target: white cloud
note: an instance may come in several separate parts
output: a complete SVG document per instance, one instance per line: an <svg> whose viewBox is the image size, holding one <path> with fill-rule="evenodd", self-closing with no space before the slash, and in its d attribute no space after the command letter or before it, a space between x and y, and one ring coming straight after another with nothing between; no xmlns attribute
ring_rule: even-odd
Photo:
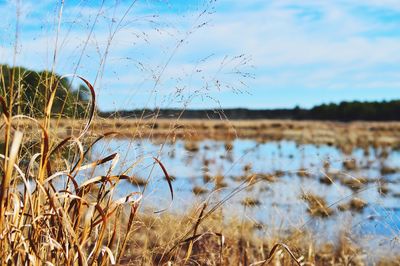
<svg viewBox="0 0 400 266"><path fill-rule="evenodd" d="M228 83L237 83L237 78L217 71L224 55L246 54L252 57L256 70L244 65L243 71L253 71L258 79L249 83L258 88L290 87L323 89L364 88L392 88L399 84L400 78L396 70L400 70L396 65L400 60L400 30L396 30L396 22L379 17L379 12L400 12L400 5L398 1L383 0L355 1L346 0L334 1L306 1L282 0L269 1L259 0L238 1L219 0L214 14L205 14L198 20L199 11L189 10L183 14L167 12L160 7L140 4L129 13L114 38L110 48L102 86L111 90L117 87L121 94L129 93L131 87L152 88L153 76L164 72L159 87L166 93L176 85L186 86L190 92L216 78L216 74ZM50 67L55 38L54 25L41 28L41 24L54 21L55 11L51 1L42 4L41 11L32 7L34 2L24 1L20 51L18 63L40 69ZM60 40L60 54L58 72L69 72L74 69L92 25L99 11L99 7L71 6L67 4L64 11L64 19ZM105 52L110 35L127 8L125 1L116 8L108 4L102 8L82 60L79 71L93 79ZM1 50L0 60L10 63L13 36L8 35L1 42L5 44ZM1 28L2 32L12 32L12 16L4 10L13 6L8 4L0 8L0 13L8 22ZM363 14L365 10L375 10L378 15L372 19L370 13ZM200 60L211 54L215 56L198 65ZM203 22L207 22L206 26L198 28ZM153 17L149 10L158 15Z"/></svg>

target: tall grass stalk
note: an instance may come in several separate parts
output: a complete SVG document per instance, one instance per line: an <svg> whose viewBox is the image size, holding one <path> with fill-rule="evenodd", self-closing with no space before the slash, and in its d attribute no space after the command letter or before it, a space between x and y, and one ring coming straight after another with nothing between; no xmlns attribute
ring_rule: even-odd
<svg viewBox="0 0 400 266"><path fill-rule="evenodd" d="M57 91L61 89L60 82L65 77L57 78L55 72L59 50L58 41L64 3L62 0L59 10L51 72L38 83L45 85L43 115L41 119L30 114L22 113L19 107L22 100L23 88L21 82L24 73L18 73L19 69L14 67L9 80L5 80L4 74L0 72L4 95L0 96L2 115L2 129L4 133L1 172L0 219L0 260L2 265L94 265L116 264L123 256L126 244L141 197L141 193L133 192L120 199L115 199L114 190L120 181L130 177L123 175L112 175L112 170L118 162L118 154L113 154L95 162L85 164L85 156L88 152L86 135L95 113L95 92L90 82L78 76L89 88L91 96L91 104L88 114L88 120L81 133L59 140L51 125L52 113ZM86 176L86 181L79 185L77 178L82 170L91 169L111 161L111 166L103 176ZM35 145L37 149L29 148L35 136L23 134L24 128L20 127L18 120L26 120L40 131L39 141ZM17 54L18 38L18 10L17 12L14 59L14 66ZM119 225L125 214L129 214L126 227ZM76 150L74 156L65 157L64 150ZM66 163L55 163L56 158L63 158ZM65 180L61 185L54 182L61 178ZM126 238L121 237L121 232L126 232Z"/></svg>
<svg viewBox="0 0 400 266"><path fill-rule="evenodd" d="M130 177L123 175L112 175L112 170L118 162L118 155L114 154L92 163L83 164L86 152L82 143L94 114L95 94L90 82L79 76L87 84L92 94L92 102L88 121L82 132L77 136L70 136L60 141L51 133L51 112L57 86L50 86L44 113L44 119L39 120L35 118L20 114L13 114L14 109L8 107L13 104L13 98L0 96L3 113L3 129L5 133L5 145L3 159L2 169L0 208L0 259L2 264L62 265L80 264L79 265L116 263L122 256L126 245L126 239L120 243L117 234L116 222L121 220L127 207L129 212L129 222L126 228L130 228L142 195L138 192L133 192L120 199L115 199L114 194L115 188L120 181ZM27 119L32 123L38 125L41 131L40 148L38 153L30 154L29 162L20 158L27 158L27 154L21 154L22 147L31 140L31 136L23 136L23 128L19 129L15 126L20 119ZM76 179L80 172L111 161L111 167L104 176L87 177L85 182L79 185ZM66 164L62 170L52 162L65 149L71 147L77 147L77 159ZM62 177L66 179L65 183L55 185L54 181ZM58 85L59 80L54 80L54 84Z"/></svg>

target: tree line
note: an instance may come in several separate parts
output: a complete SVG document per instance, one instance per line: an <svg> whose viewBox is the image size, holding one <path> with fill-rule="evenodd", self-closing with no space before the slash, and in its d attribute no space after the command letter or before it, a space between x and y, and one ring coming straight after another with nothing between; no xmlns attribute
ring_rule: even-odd
<svg viewBox="0 0 400 266"><path fill-rule="evenodd" d="M102 112L98 110L98 114L102 117L137 118L151 118L155 116L162 118L205 119L278 119L311 120L352 121L358 120L369 121L400 121L400 99L390 101L376 101L372 102L352 101L344 101L340 103L321 104L309 109L299 107L278 109L260 109L260 110L240 108L222 109L193 109L189 110L171 109L147 109L123 110L116 112ZM88 90L84 85L74 88L71 84L71 80L65 78L61 79L60 75L45 71L36 71L21 67L11 67L7 65L0 65L0 94L6 101L10 103L10 88L14 87L12 113L25 114L41 118L48 100L50 90L57 89L51 114L67 117L84 117L89 98Z"/></svg>
<svg viewBox="0 0 400 266"><path fill-rule="evenodd" d="M8 104L10 101L10 97L13 97L13 104L12 108L13 114L24 114L39 118L43 116L45 108L50 98L50 91L55 90L55 96L52 108L52 115L60 115L64 117L83 117L88 103L88 90L84 84L75 89L71 84L71 80L67 78L61 79L60 75L52 73L48 71L36 71L21 67L11 67L7 65L0 65L0 94ZM13 93L11 96L11 88L13 88Z"/></svg>
<svg viewBox="0 0 400 266"><path fill-rule="evenodd" d="M125 110L114 112L100 112L99 115L103 117L136 118L151 118L155 116L159 118L175 118L179 117L183 119L222 119L226 118L231 119L281 119L304 120L320 120L341 121L345 122L358 120L363 121L400 121L400 100L394 100L392 101L371 102L351 101L352 102L345 101L338 104L334 103L318 105L309 109L299 107L283 109L265 109L259 110L239 108L235 108L219 110L215 109L191 109L187 110L173 109L147 109Z"/></svg>

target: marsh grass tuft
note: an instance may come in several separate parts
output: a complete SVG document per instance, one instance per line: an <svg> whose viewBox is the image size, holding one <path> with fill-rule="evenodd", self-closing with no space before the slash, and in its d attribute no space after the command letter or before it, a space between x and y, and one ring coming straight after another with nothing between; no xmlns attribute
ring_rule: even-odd
<svg viewBox="0 0 400 266"><path fill-rule="evenodd" d="M136 176L130 176L129 178L129 182L135 185L140 186L142 187L147 185L148 182L144 179Z"/></svg>
<svg viewBox="0 0 400 266"><path fill-rule="evenodd" d="M353 177L351 176L345 177L344 176L340 178L340 181L342 185L346 186L355 191L362 189L367 184L372 181L367 178L363 177Z"/></svg>
<svg viewBox="0 0 400 266"><path fill-rule="evenodd" d="M367 202L360 198L356 197L354 198L353 198L347 203L345 203L338 205L338 209L341 211L345 211L350 210L357 212L361 212L367 206Z"/></svg>
<svg viewBox="0 0 400 266"><path fill-rule="evenodd" d="M310 192L306 193L305 193L300 197L307 202L308 206L308 212L309 212L311 216L320 217L327 217L331 216L334 212L333 211L328 205L325 199L320 196L317 195Z"/></svg>
<svg viewBox="0 0 400 266"><path fill-rule="evenodd" d="M261 205L261 201L259 199L248 197L247 197L241 201L241 203L243 206L250 207L255 207Z"/></svg>
<svg viewBox="0 0 400 266"><path fill-rule="evenodd" d="M196 195L200 195L208 193L208 190L206 188L199 186L194 186L192 190L192 192Z"/></svg>

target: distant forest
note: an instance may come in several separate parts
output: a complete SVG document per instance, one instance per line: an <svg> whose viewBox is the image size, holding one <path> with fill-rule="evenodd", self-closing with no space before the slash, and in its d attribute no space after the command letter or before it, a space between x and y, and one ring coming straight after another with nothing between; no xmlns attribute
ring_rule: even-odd
<svg viewBox="0 0 400 266"><path fill-rule="evenodd" d="M326 104L316 106L310 109L306 109L297 107L290 109L266 109L260 110L236 108L232 109L216 110L206 109L198 110L185 110L180 117L183 119L217 119L226 118L235 120L236 119L281 119L304 120L320 120L343 121L343 122L360 120L361 121L400 121L400 100L393 101L371 102L362 102L358 101ZM103 117L136 118L142 117L145 118L150 118L157 114L159 118L177 118L182 111L178 109L161 109L159 110L141 109L136 110L113 112L99 112L99 115Z"/></svg>
<svg viewBox="0 0 400 266"><path fill-rule="evenodd" d="M55 96L52 110L52 114L56 115L60 114L65 117L83 117L88 103L88 90L86 86L81 85L77 88L73 88L70 83L70 80L66 78L62 79L60 75L54 74L48 71L36 71L21 67L11 67L7 65L0 65L0 95L8 102L10 102L10 87L14 86L14 99L12 108L13 114L23 114L35 117L42 117L46 105L49 100L50 94L50 85L53 80L61 80L57 83L53 81L53 85L58 84L55 88Z"/></svg>
<svg viewBox="0 0 400 266"><path fill-rule="evenodd" d="M182 113L180 118L187 119L219 119L223 118L234 119L278 119L311 120L352 121L358 120L371 121L400 121L400 100L392 100L394 101L370 102L363 102L357 101L326 104L319 105L309 109L297 107L290 109L267 109L259 110L238 108L219 110L204 109L188 110L171 109L151 110L147 109L127 110L115 112L102 112L98 110L98 114L102 117L139 118L139 117L150 118L156 115L160 118L176 118ZM0 65L0 94L9 103L9 89L12 84L17 87L13 108L13 112L33 115L36 117L41 117L45 106L49 96L49 85L52 78L57 80L62 77L44 70L39 72L20 67L11 67L7 65ZM88 89L82 85L77 88L73 88L68 79L62 79L57 88L54 103L52 110L53 114L61 114L66 117L80 117L84 116L86 107L88 103Z"/></svg>

